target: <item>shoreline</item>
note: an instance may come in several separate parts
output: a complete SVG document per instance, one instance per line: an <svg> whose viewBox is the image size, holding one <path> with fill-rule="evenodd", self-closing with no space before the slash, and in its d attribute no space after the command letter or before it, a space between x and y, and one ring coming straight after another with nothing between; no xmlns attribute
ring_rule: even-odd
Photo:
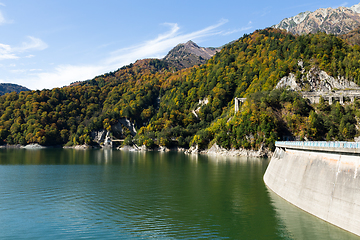
<svg viewBox="0 0 360 240"><path fill-rule="evenodd" d="M272 158L273 152L269 149L262 146L258 150L238 149L226 149L219 146L215 143L211 148L206 150L200 151L200 154L214 155L219 156L224 156L237 157L235 156L244 157L267 158Z"/></svg>
<svg viewBox="0 0 360 240"><path fill-rule="evenodd" d="M200 154L218 156L241 157L272 158L273 152L269 149L261 146L259 150L237 149L226 149L219 146L215 143L211 148L203 150L199 150L196 145L188 149L179 147L171 148L163 147L161 146L153 149L149 149L144 145L140 147L136 146L137 145L131 146L128 145L116 148L102 147L94 147L86 144L82 145L68 146L44 146L37 144L19 145L21 144L9 145L10 144L0 146L0 149L40 149L53 148L74 149L78 150L101 149L107 149L125 151L131 151L135 152L138 151L142 151L173 152L182 152L186 154Z"/></svg>

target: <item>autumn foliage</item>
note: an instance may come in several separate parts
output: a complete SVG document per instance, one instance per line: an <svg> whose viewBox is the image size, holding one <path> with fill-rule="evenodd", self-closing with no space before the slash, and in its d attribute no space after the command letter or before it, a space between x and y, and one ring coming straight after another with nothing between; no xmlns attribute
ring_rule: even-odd
<svg viewBox="0 0 360 240"><path fill-rule="evenodd" d="M119 118L125 117L135 124L138 133L132 141L140 145L144 144L150 148L158 145L170 147L175 146L187 147L196 144L203 149L215 142L226 148L247 148L258 149L261 145L273 148L275 141L287 137L318 140L349 140L354 138L358 133L355 127L359 114L358 103L342 106L338 103L330 106L325 102L312 106L297 93L284 90L273 90L279 80L290 73L300 76L302 74L297 64L299 60L303 60L306 71L315 66L333 76L343 76L360 85L360 49L358 45L350 46L343 40L335 36L322 33L297 36L276 29L265 29L244 36L235 42L227 45L205 64L177 71L169 66L166 61L155 59L141 60L110 73L66 87L47 90L5 94L0 97L0 143L21 144L38 143L43 145L92 144L91 131L103 129L112 131L112 126L117 123ZM247 101L238 113L234 114L234 97L246 97Z"/></svg>

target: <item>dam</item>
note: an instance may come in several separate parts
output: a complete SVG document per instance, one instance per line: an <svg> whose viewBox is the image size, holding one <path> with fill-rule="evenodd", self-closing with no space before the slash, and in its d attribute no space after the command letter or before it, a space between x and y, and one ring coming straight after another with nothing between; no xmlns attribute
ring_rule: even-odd
<svg viewBox="0 0 360 240"><path fill-rule="evenodd" d="M338 142L286 141L284 142L275 142L276 149L272 157L264 176L264 181L268 188L284 199L303 210L321 219L348 231L360 236L360 143L354 142Z"/></svg>

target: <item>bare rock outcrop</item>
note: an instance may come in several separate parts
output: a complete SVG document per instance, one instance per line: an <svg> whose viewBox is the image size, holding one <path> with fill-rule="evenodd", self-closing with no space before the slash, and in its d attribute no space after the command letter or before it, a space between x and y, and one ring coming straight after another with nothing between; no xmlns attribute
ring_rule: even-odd
<svg viewBox="0 0 360 240"><path fill-rule="evenodd" d="M265 148L262 146L257 150L237 149L232 149L228 150L219 146L215 143L210 149L199 152L201 153L211 155L231 156L235 156L254 157L271 157L272 153L269 149Z"/></svg>
<svg viewBox="0 0 360 240"><path fill-rule="evenodd" d="M343 77L338 76L337 78L330 76L324 71L320 70L319 68L313 67L309 72L306 77L306 79L308 82L310 86L310 91L314 91L317 92L321 91L325 92L327 91L338 90L353 89L360 90L359 86L353 82L352 82L348 80Z"/></svg>
<svg viewBox="0 0 360 240"><path fill-rule="evenodd" d="M125 133L124 127L125 128L129 131L132 136L135 136L137 132L136 131L134 124L130 122L131 121L126 118L120 118L116 124L112 126L112 128L113 132L117 132L123 134Z"/></svg>
<svg viewBox="0 0 360 240"><path fill-rule="evenodd" d="M301 91L301 87L299 85L296 81L296 76L292 73L290 73L289 76L286 76L280 79L280 80L276 86L275 88L278 89L285 88L290 89L296 91Z"/></svg>
<svg viewBox="0 0 360 240"><path fill-rule="evenodd" d="M130 122L131 121L126 118L120 118L117 123L111 126L111 132L113 136L111 136L110 131L103 129L96 131L92 131L90 135L94 142L98 143L101 147L110 148L114 147L113 146L113 142L117 139L123 139L129 132L131 136L135 136L137 132L136 131L134 124Z"/></svg>
<svg viewBox="0 0 360 240"><path fill-rule="evenodd" d="M296 78L295 74L291 73L287 76L283 77L278 83L275 88L278 89L283 88L287 88L291 90L298 91L323 92L328 92L336 90L360 90L359 86L353 82L346 79L346 78L338 76L339 77L335 78L329 75L324 71L321 70L317 67L312 67L306 74L304 69L301 70L302 75L300 79ZM302 68L302 61L299 61L298 65Z"/></svg>

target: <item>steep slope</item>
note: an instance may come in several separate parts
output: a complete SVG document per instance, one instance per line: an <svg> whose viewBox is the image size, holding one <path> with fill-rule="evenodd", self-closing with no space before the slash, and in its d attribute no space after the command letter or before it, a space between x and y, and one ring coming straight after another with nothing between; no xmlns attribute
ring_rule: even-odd
<svg viewBox="0 0 360 240"><path fill-rule="evenodd" d="M345 34L339 36L343 39L348 43L351 45L359 45L360 47L360 27L357 27L357 28Z"/></svg>
<svg viewBox="0 0 360 240"><path fill-rule="evenodd" d="M303 74L297 63L302 60L305 71L317 67L333 77L342 76L358 84L360 83L360 54L358 46L352 47L336 36L323 33L295 36L280 29L266 29L257 31L225 46L204 64L176 71L168 66L165 60L151 59L141 60L115 71L81 83L77 86L38 91L5 94L0 97L0 142L12 144L40 143L44 145L93 143L92 132L107 131L107 136L116 135L114 128L124 117L136 126L137 133L134 139L130 130L123 125L123 137L129 143L133 141L140 145L151 147L158 145L167 147L176 146L187 147L194 145L204 148L215 142L226 148L251 148L256 149L266 146L271 148L276 140L286 136L292 136L297 138L338 140L351 139L357 133L355 127L356 121L355 116L360 114L355 107L343 107L338 104L330 107L326 104L314 109L297 93L278 90L272 91L281 78L292 73L300 79ZM248 97L239 114L234 114L234 97Z"/></svg>
<svg viewBox="0 0 360 240"><path fill-rule="evenodd" d="M287 136L293 136L297 138L320 139L325 136L330 139L349 138L355 134L354 125L348 126L346 134L342 132L347 123L355 124L353 115L344 120L339 131L341 115L335 115L333 120L317 117L315 113L311 114L311 109L303 98L291 93L271 91L281 78L293 73L300 78L303 73L298 66L299 59L303 59L303 64L306 71L318 66L332 76L345 76L350 80L359 83L360 78L358 70L360 57L359 51L350 47L337 37L323 33L297 36L278 30L265 29L245 36L232 44L225 47L205 64L177 74L168 89L161 98L159 111L153 121L139 133L150 136L157 134L163 138L165 143L174 137L180 142L187 142L190 137L190 144L195 144L204 149L210 144L215 142L226 148L237 148L242 147L258 149L262 144L270 146L274 140ZM241 113L233 116L233 97L248 97L248 102L244 104ZM345 115L346 111L337 109ZM327 122L325 128L321 121ZM194 129L199 129L194 136ZM195 115L192 110L197 111Z"/></svg>
<svg viewBox="0 0 360 240"><path fill-rule="evenodd" d="M20 85L8 83L0 83L0 95L4 95L6 93L14 92L18 93L22 91L29 91L31 90L27 88Z"/></svg>
<svg viewBox="0 0 360 240"><path fill-rule="evenodd" d="M178 69L182 69L194 66L195 65L199 65L203 64L215 54L220 51L220 48L210 48L200 47L192 41L188 41L187 43L183 44L179 44L171 50L170 49L169 53L162 59L168 62L170 66L176 67Z"/></svg>
<svg viewBox="0 0 360 240"><path fill-rule="evenodd" d="M341 7L334 9L333 8L319 9L313 12L308 11L299 14L293 17L287 18L281 21L280 23L273 26L272 27L286 30L294 34L315 33L320 31L325 33L338 35L347 33L360 25L360 3L349 8L345 7Z"/></svg>
<svg viewBox="0 0 360 240"><path fill-rule="evenodd" d="M294 33L296 33L292 31L295 27L306 19L311 13L310 11L306 11L306 12L299 13L298 15L291 17L283 19L280 23L272 26L274 28L283 29Z"/></svg>

